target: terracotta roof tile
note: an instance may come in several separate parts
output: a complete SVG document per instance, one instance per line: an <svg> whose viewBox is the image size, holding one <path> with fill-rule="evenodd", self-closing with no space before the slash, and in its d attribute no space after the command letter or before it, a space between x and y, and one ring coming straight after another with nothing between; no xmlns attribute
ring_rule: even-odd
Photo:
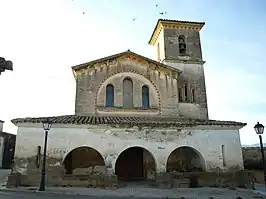
<svg viewBox="0 0 266 199"><path fill-rule="evenodd" d="M230 125L242 127L246 125L246 123L237 122L231 121L207 120L191 119L173 118L160 116L154 116L150 117L146 116L138 116L140 117L132 116L100 116L92 115L88 116L70 115L66 115L62 116L45 117L29 118L21 118L13 119L12 122L13 124L24 123L40 123L46 119L46 117L50 119L52 123L59 124L88 124L92 125L107 124L119 124L138 125L157 126L161 125L182 127L186 126L209 125L221 125L228 126Z"/></svg>

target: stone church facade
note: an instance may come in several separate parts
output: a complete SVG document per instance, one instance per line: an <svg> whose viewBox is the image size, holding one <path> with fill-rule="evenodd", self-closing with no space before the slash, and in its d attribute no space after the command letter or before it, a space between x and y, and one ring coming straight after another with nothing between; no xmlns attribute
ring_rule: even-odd
<svg viewBox="0 0 266 199"><path fill-rule="evenodd" d="M204 24L203 22L193 22L159 19L149 42L154 51L154 61L129 50L121 53L72 67L73 73L76 80L76 91L75 114L49 117L52 122L52 127L49 133L47 155L47 177L50 184L72 180L74 176L88 176L84 179L94 178L98 176L107 177L110 181L129 180L154 180L174 172L210 172L219 170L225 172L243 170L243 163L239 132L239 129L247 124L238 122L209 120L206 92L200 37L199 33ZM18 118L11 121L18 127L16 146L14 170L26 178L25 183L39 183L41 157L43 146L44 134L41 122L47 118L41 117L37 118Z"/></svg>

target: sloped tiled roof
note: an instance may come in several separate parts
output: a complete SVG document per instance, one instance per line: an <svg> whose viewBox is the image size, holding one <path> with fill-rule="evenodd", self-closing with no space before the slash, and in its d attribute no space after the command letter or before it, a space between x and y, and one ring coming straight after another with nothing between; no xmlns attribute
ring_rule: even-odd
<svg viewBox="0 0 266 199"><path fill-rule="evenodd" d="M88 124L92 125L107 124L118 124L139 125L156 126L163 125L181 127L189 126L206 125L214 125L235 126L243 127L247 123L243 123L231 121L205 120L193 119L188 119L174 118L159 116L154 116L150 117L146 116L138 116L140 117L133 116L99 116L93 115L89 116L69 115L65 115L63 116L46 117L30 118L21 118L13 119L12 122L13 124L24 123L40 123L44 121L48 118L50 119L52 123L61 124Z"/></svg>
<svg viewBox="0 0 266 199"><path fill-rule="evenodd" d="M164 64L151 59L146 57L133 52L129 50L126 51L124 51L124 52L112 55L98 59L88 62L74 66L72 66L73 71L74 70L78 70L81 69L86 68L91 65L95 65L94 64L103 62L109 60L113 59L126 55L133 55L148 62L152 63L159 66L170 69L171 70L177 71L177 72L181 73L183 72L175 68Z"/></svg>

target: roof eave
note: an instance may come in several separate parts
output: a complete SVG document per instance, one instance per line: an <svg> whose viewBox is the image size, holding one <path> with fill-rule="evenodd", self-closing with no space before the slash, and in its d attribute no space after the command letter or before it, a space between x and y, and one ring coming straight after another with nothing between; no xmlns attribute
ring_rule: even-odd
<svg viewBox="0 0 266 199"><path fill-rule="evenodd" d="M163 19L159 19L157 22L155 27L153 31L149 41L148 44L152 45L155 43L151 42L154 40L155 34L158 29L160 24L163 26L163 23L177 24L181 24L181 23L185 25L192 25L197 26L199 31L202 29L205 24L205 22L197 22L187 21L171 20Z"/></svg>
<svg viewBox="0 0 266 199"><path fill-rule="evenodd" d="M62 115L64 116L43 117L33 118L19 118L11 120L12 123L17 126L23 126L23 124L39 124L47 118L50 118L51 122L55 124L73 124L82 125L80 124L89 125L100 125L95 123L95 118L90 118L91 116L93 117L97 117L94 115L88 116L66 115ZM145 125L150 126L148 125L162 126L166 125L179 126L199 126L219 126L225 129L232 129L231 127L236 130L238 130L247 125L246 123L237 122L231 121L207 120L197 121L198 120L193 121L193 119L190 119L182 121L178 121L178 117L177 119L176 117L177 121L174 120L169 122L168 120L165 122L154 124L153 122L151 123L147 121L147 123L143 123L137 120L135 122L136 125ZM122 120L118 122L119 124L123 125L127 125L127 123L123 123L123 117ZM81 117L90 117L85 120L80 118ZM111 123L103 123L103 125L109 125L113 123ZM129 117L133 120L134 117ZM144 119L145 121L145 116ZM165 117L160 117L163 118Z"/></svg>
<svg viewBox="0 0 266 199"><path fill-rule="evenodd" d="M96 63L100 62L104 60L111 59L116 57L125 55L127 53L132 51L127 50L129 51L123 51L125 52L118 53L108 56L97 59L84 63L76 65L71 67L74 71L85 68Z"/></svg>
<svg viewBox="0 0 266 199"><path fill-rule="evenodd" d="M97 63L108 59L112 59L118 57L123 56L127 54L131 54L135 56L137 56L147 61L155 64L169 69L169 70L173 70L177 72L179 75L183 72L182 71L172 67L156 61L151 59L138 54L133 52L129 50L127 50L127 51L109 56L98 59L85 63L74 66L72 66L72 70L75 71L86 68L89 66Z"/></svg>

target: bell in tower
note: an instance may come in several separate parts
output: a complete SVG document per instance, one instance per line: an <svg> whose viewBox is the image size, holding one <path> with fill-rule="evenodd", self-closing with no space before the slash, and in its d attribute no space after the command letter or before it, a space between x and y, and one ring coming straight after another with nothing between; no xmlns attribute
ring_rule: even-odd
<svg viewBox="0 0 266 199"><path fill-rule="evenodd" d="M154 59L159 61L165 64L171 64L179 62L187 62L203 64L202 55L200 37L200 31L205 23L203 22L194 22L173 20L159 19L154 30L150 39L149 43L153 48ZM158 52L160 52L160 59L158 59ZM158 43L161 43L159 48Z"/></svg>
<svg viewBox="0 0 266 199"><path fill-rule="evenodd" d="M178 37L179 47L179 54L181 55L185 55L186 53L186 48L185 39L183 35L181 35Z"/></svg>

